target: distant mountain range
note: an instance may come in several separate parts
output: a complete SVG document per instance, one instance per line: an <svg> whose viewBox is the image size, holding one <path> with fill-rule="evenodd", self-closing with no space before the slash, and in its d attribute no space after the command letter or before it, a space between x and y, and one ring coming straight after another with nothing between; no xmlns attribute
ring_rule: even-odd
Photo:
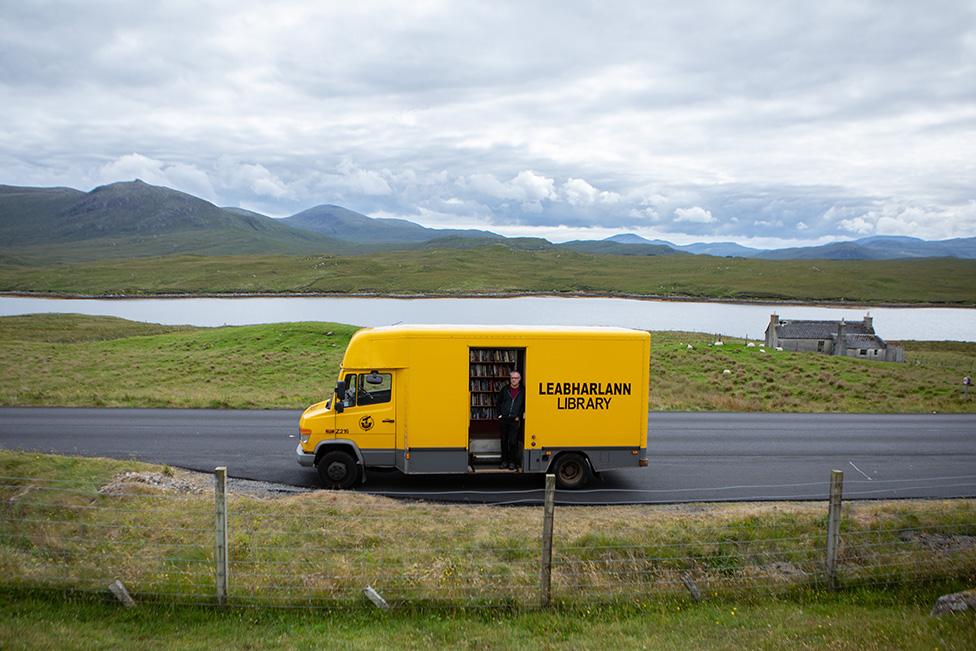
<svg viewBox="0 0 976 651"><path fill-rule="evenodd" d="M603 240L625 244L646 246L651 245L666 247L679 252L717 256L729 256L752 257L764 250L746 247L731 242L709 243L696 243L688 245L677 245L668 241L656 239L651 241L634 233L625 233L612 236Z"/></svg>
<svg viewBox="0 0 976 651"><path fill-rule="evenodd" d="M88 192L67 188L38 188L0 185L0 262L29 264L115 258L186 254L202 255L363 253L399 249L436 248L465 248L497 244L520 250L564 249L593 254L649 256L689 254L774 259L882 259L928 257L976 258L976 237L932 242L910 237L872 237L814 247L767 250L746 247L730 242L679 245L663 240L649 240L632 233L618 234L604 240L581 240L555 244L540 238L507 238L489 231L428 228L407 220L372 218L337 205L320 205L280 220L240 208L223 208L185 193L136 180L100 186Z"/></svg>
<svg viewBox="0 0 976 651"><path fill-rule="evenodd" d="M663 240L650 240L632 233L626 233L613 236L602 241L622 243L631 246L665 246L679 252L717 256L768 259L813 259L870 260L939 257L976 258L976 238L959 238L937 241L930 241L904 236L875 236L817 246L767 250L747 247L731 242L701 243L679 245Z"/></svg>

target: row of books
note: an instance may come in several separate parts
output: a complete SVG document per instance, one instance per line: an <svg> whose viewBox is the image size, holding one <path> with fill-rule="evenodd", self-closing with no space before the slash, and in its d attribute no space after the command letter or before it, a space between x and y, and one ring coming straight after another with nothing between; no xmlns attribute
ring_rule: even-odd
<svg viewBox="0 0 976 651"><path fill-rule="evenodd" d="M507 384L508 379L507 376L504 380L498 379L472 379L470 383L470 389L472 393L495 393Z"/></svg>
<svg viewBox="0 0 976 651"><path fill-rule="evenodd" d="M476 377L505 378L507 379L513 367L505 364L488 364L472 363L470 366L470 373L471 377Z"/></svg>
<svg viewBox="0 0 976 651"><path fill-rule="evenodd" d="M484 406L493 407L495 403L495 395L492 393L473 393L471 396L471 406Z"/></svg>
<svg viewBox="0 0 976 651"><path fill-rule="evenodd" d="M495 408L491 407L471 407L471 420L494 420L497 414Z"/></svg>
<svg viewBox="0 0 976 651"><path fill-rule="evenodd" d="M513 364L517 361L516 357L517 353L514 349L471 349L469 355L469 362L503 362Z"/></svg>

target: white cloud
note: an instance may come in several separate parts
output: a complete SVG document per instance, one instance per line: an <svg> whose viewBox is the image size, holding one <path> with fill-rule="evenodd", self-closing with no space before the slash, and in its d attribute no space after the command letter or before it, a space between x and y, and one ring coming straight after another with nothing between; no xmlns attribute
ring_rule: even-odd
<svg viewBox="0 0 976 651"><path fill-rule="evenodd" d="M554 179L537 174L530 170L522 170L511 182L513 185L521 189L525 199L529 201L539 201L545 199L555 199L557 195L554 188Z"/></svg>
<svg viewBox="0 0 976 651"><path fill-rule="evenodd" d="M570 178L562 186L562 193L565 197L567 202L573 205L588 205L593 203L598 199L599 191L583 179Z"/></svg>
<svg viewBox="0 0 976 651"><path fill-rule="evenodd" d="M644 207L642 208L633 208L628 211L628 215L633 218L638 220L656 222L661 221L661 216L658 211L651 207Z"/></svg>
<svg viewBox="0 0 976 651"><path fill-rule="evenodd" d="M537 173L531 170L523 170L508 182L499 181L494 175L481 173L470 175L464 182L465 187L485 196L497 199L518 201L525 212L532 213L540 213L543 209L542 200L554 200L558 198L555 188L555 180Z"/></svg>
<svg viewBox="0 0 976 651"><path fill-rule="evenodd" d="M380 173L358 167L348 159L342 161L337 168L341 176L340 183L355 192L370 196L385 195L391 194L393 190L387 181Z"/></svg>
<svg viewBox="0 0 976 651"><path fill-rule="evenodd" d="M491 174L473 174L466 179L466 186L478 193L490 197L501 199L514 199L515 190L499 180Z"/></svg>
<svg viewBox="0 0 976 651"><path fill-rule="evenodd" d="M883 235L908 235L932 240L972 236L972 229L976 221L976 200L961 204L939 208L924 208L914 204L889 203L851 219L840 220L839 226L846 231L862 235L874 234Z"/></svg>
<svg viewBox="0 0 976 651"><path fill-rule="evenodd" d="M616 203L620 201L621 197L617 192L600 191L583 179L573 178L569 178L561 187L562 194L571 205L578 206L585 206L597 203Z"/></svg>
<svg viewBox="0 0 976 651"><path fill-rule="evenodd" d="M679 208L674 211L676 217L675 222L703 223L713 223L715 219L710 211L698 206L694 206L690 208Z"/></svg>
<svg viewBox="0 0 976 651"><path fill-rule="evenodd" d="M218 164L221 182L226 188L245 189L258 196L278 199L293 196L287 184L261 164L241 163L235 163L226 159L221 159Z"/></svg>
<svg viewBox="0 0 976 651"><path fill-rule="evenodd" d="M841 220L839 224L840 228L848 232L860 235L866 235L874 232L875 226L874 224L863 217L855 217L857 218Z"/></svg>

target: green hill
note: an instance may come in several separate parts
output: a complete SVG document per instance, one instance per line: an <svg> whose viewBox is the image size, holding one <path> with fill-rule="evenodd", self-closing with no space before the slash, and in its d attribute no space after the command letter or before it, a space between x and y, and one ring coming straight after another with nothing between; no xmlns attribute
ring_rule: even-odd
<svg viewBox="0 0 976 651"><path fill-rule="evenodd" d="M289 226L352 242L365 243L420 243L437 238L503 239L502 236L483 230L437 229L428 228L407 220L383 218L372 218L354 211L335 205L319 205L281 220Z"/></svg>
<svg viewBox="0 0 976 651"><path fill-rule="evenodd" d="M31 262L62 262L108 258L137 257L182 254L220 255L256 253L297 254L348 251L349 245L319 234L292 228L278 220L241 210L227 210L188 194L136 180L101 186L87 193L65 188L23 188L0 185L0 255Z"/></svg>
<svg viewBox="0 0 976 651"><path fill-rule="evenodd" d="M45 242L46 233L51 233L59 228L60 216L85 197L85 193L75 189L58 187L50 188L21 187L0 185L0 247L6 249L15 245L21 246Z"/></svg>

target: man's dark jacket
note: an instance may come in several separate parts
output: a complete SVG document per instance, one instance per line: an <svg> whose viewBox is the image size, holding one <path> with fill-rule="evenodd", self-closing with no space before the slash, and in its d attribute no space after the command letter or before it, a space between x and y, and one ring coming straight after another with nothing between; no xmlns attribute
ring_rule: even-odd
<svg viewBox="0 0 976 651"><path fill-rule="evenodd" d="M517 394L513 400L511 394L511 386L507 384L496 394L496 405L499 415L506 418L523 417L525 402L525 391L523 386L520 386Z"/></svg>

